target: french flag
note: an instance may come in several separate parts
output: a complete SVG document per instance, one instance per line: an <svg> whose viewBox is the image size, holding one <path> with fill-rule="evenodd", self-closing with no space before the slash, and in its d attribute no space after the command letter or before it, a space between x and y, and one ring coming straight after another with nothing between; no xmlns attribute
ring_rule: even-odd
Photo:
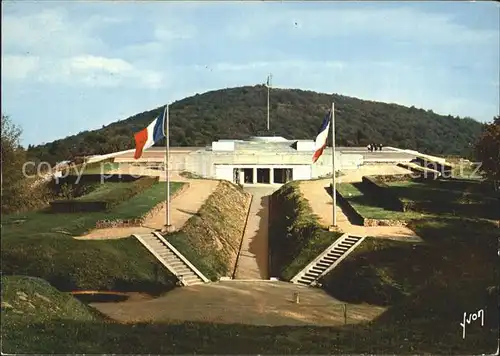
<svg viewBox="0 0 500 356"><path fill-rule="evenodd" d="M327 144L328 134L330 126L331 118L331 111L329 111L326 115L322 123L321 127L315 140L315 151L312 158L313 163L315 163L319 158L322 154Z"/></svg>
<svg viewBox="0 0 500 356"><path fill-rule="evenodd" d="M134 135L136 147L134 157L135 159L139 159L142 155L143 151L151 147L160 140L165 137L164 123L165 115L165 111L156 118L156 119L145 128Z"/></svg>

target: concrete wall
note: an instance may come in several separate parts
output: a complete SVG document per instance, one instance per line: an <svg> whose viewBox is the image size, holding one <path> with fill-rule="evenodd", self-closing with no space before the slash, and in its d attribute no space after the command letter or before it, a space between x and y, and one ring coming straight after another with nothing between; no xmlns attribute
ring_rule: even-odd
<svg viewBox="0 0 500 356"><path fill-rule="evenodd" d="M251 168L255 170L262 168L266 168L272 170L276 168L285 168L292 169L293 173L292 174L293 180L306 180L312 178L311 173L311 165L288 165L284 166L280 165L223 165L215 164L215 170L214 175L210 178L223 179L233 181L234 175L234 169L238 169ZM274 172L270 172L270 180L273 180ZM201 175L201 172L192 172L200 175ZM256 179L256 172L254 172L254 179Z"/></svg>
<svg viewBox="0 0 500 356"><path fill-rule="evenodd" d="M220 179L224 179L233 182L233 166L227 165L215 165L215 178Z"/></svg>
<svg viewBox="0 0 500 356"><path fill-rule="evenodd" d="M233 177L233 168L289 168L293 169L293 179L310 179L330 174L332 170L331 155L325 154L313 165L310 154L271 154L267 153L257 154L243 154L237 155L220 153L208 151L200 151L191 153L184 158L184 162L178 166L180 170L185 170L208 178L227 179L232 181ZM341 154L337 151L336 156L336 165L338 170L343 169L355 169L363 164L363 156L358 154Z"/></svg>
<svg viewBox="0 0 500 356"><path fill-rule="evenodd" d="M292 175L293 180L307 180L313 178L312 176L312 172L311 165L297 165L299 166L294 166L293 171L293 177ZM278 167L276 168L280 168L282 167Z"/></svg>

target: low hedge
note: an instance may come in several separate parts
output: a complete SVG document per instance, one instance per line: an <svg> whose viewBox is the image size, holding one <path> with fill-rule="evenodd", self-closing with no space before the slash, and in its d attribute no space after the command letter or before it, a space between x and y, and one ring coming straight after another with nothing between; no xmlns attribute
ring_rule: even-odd
<svg viewBox="0 0 500 356"><path fill-rule="evenodd" d="M116 174L112 175L100 174L88 174L78 175L70 174L72 175L63 176L56 179L57 184L88 184L93 183L116 182L133 182L141 179L146 177L126 174Z"/></svg>
<svg viewBox="0 0 500 356"><path fill-rule="evenodd" d="M159 177L142 177L125 186L121 186L120 189L112 189L97 200L90 199L85 195L75 199L63 200L57 200L50 203L52 212L58 213L69 212L67 213L84 212L95 212L109 210L118 205L128 200L134 196L150 188L158 182Z"/></svg>
<svg viewBox="0 0 500 356"><path fill-rule="evenodd" d="M103 211L107 210L107 202L103 201L90 201L68 200L58 200L50 202L51 210L54 213L67 213L90 212L94 212Z"/></svg>
<svg viewBox="0 0 500 356"><path fill-rule="evenodd" d="M271 196L270 208L269 235L270 270L271 276L276 276L287 281L291 279L338 238L340 237L341 233L327 231L320 224L317 216L312 211L307 201L300 192L299 182L290 182L283 186Z"/></svg>

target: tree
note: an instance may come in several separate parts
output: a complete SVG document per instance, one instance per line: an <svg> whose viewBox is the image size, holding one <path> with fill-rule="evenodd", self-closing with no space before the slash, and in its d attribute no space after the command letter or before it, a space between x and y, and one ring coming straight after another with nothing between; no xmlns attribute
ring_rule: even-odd
<svg viewBox="0 0 500 356"><path fill-rule="evenodd" d="M485 125L483 132L478 141L475 148L477 158L482 164L481 168L487 178L495 183L495 186L497 190L500 180L500 115L494 118L492 123Z"/></svg>
<svg viewBox="0 0 500 356"><path fill-rule="evenodd" d="M20 204L19 199L24 193L24 183L25 181L22 168L26 158L26 153L20 146L20 139L22 131L19 127L14 124L9 117L2 114L1 131L1 192L2 196L1 213L8 213L12 212L19 208Z"/></svg>

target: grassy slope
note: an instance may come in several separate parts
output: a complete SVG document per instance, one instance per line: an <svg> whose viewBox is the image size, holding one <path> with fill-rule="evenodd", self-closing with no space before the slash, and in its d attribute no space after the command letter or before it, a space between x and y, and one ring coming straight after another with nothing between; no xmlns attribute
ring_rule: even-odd
<svg viewBox="0 0 500 356"><path fill-rule="evenodd" d="M402 295L390 300L391 308L371 324L345 328L301 327L260 327L240 325L220 325L204 323L123 325L98 321L70 320L53 320L39 321L28 318L19 318L20 323L2 330L4 352L32 353L138 353L181 354L191 353L206 354L232 353L259 354L269 353L278 354L387 353L408 354L412 353L451 354L493 353L496 348L497 322L496 308L487 308L487 324L482 328L477 325L468 325L467 338L463 340L459 324L464 311L469 312L491 305L496 306L496 297L491 298L485 286L496 286L498 267L495 263L496 249L495 229L485 221L450 218L421 220L414 228L430 245L419 251L410 250L410 244L372 240L372 245L380 256L361 248L338 267L355 264L345 271L353 271L343 278L370 284L357 289L366 293L380 285L401 286ZM364 267L381 273L373 275L362 272ZM440 249L440 253L427 254L434 248ZM356 291L351 290L346 296L353 298ZM353 285L344 281L343 288Z"/></svg>
<svg viewBox="0 0 500 356"><path fill-rule="evenodd" d="M386 182L390 190L404 201L414 201L418 203L434 203L435 209L426 213L414 211L400 212L385 209L379 201L368 193L362 183L343 183L338 185L338 191L363 218L378 219L411 220L429 218L446 215L450 215L491 219L496 216L500 217L500 210L496 212L488 207L497 205L493 190L488 184L477 181L452 181L430 180L425 182L408 181L394 182ZM461 206L460 212L447 209L449 204L456 204Z"/></svg>
<svg viewBox="0 0 500 356"><path fill-rule="evenodd" d="M2 276L1 280L2 284L2 311L4 311L6 319L15 322L20 323L18 319L27 318L39 321L46 321L54 319L58 319L88 321L93 321L98 320L94 311L74 298L68 293L63 293L52 286L45 280L33 277L14 275L16 276Z"/></svg>
<svg viewBox="0 0 500 356"><path fill-rule="evenodd" d="M162 183L157 183L152 187L141 193L133 197L129 200L115 207L110 212L80 213L53 214L46 210L36 211L18 214L9 215L2 218L2 222L4 229L2 232L3 237L27 235L46 233L54 233L63 232L70 235L77 235L82 234L90 229L94 228L97 221L105 219L111 220L120 219L126 219L139 217L145 214L154 206L165 200L166 192L166 186ZM171 194L182 187L183 183L175 182L171 182ZM106 183L104 186L116 184L128 184L126 183ZM17 220L26 220L20 224L13 223Z"/></svg>
<svg viewBox="0 0 500 356"><path fill-rule="evenodd" d="M44 278L62 290L81 289L126 290L148 290L152 292L172 288L174 278L133 238L116 240L90 241L76 240L66 234L76 235L91 229L98 220L139 217L165 198L165 184L158 184L131 199L128 203L121 204L108 213L65 214L52 214L44 212L33 212L4 217L2 223L2 273L7 274L24 274ZM27 219L24 223L16 224L12 223L19 218ZM181 183L174 184L175 189L181 188Z"/></svg>
<svg viewBox="0 0 500 356"><path fill-rule="evenodd" d="M216 189L209 197L197 213L191 217L181 231L167 235L166 238L209 279L216 280L222 276L231 276L234 267L232 263L238 252L248 211L245 206L250 196L237 186L226 181L221 181Z"/></svg>
<svg viewBox="0 0 500 356"><path fill-rule="evenodd" d="M316 217L313 213L308 203L303 197L299 189L299 182L293 182L285 185L272 195L272 211L270 221L270 247L272 259L271 273L278 275L286 280L290 280L308 264L337 239L341 234L323 230Z"/></svg>
<svg viewBox="0 0 500 356"><path fill-rule="evenodd" d="M266 112L266 87L261 86L230 88L202 93L172 103L170 111L171 121L170 146L195 146L202 147L220 138L244 139L256 135L273 135L299 139L314 137L323 117L333 101L338 109L336 120L338 145L355 145L366 146L370 141L383 143L387 146L403 147L431 154L463 154L470 153L469 142L475 142L483 127L479 122L438 115L426 110L353 98L336 94L326 94L300 90L274 89L271 114L275 120L270 132L267 132L262 118ZM84 149L87 154L102 153L109 153L134 147L133 133L145 127L163 111L163 106L135 115L125 120L113 123L102 129L84 132L53 143L48 143L29 150L28 155L45 161L62 160L74 151L74 146Z"/></svg>
<svg viewBox="0 0 500 356"><path fill-rule="evenodd" d="M329 292L336 298L353 303L371 303L393 306L369 327L379 331L381 340L387 341L396 336L405 334L416 349L424 350L453 348L462 351L476 347L475 353L485 350L493 351L495 335L498 331L498 315L496 293L491 287L497 286L499 270L496 257L498 232L494 222L486 219L441 214L424 216L411 222L410 226L424 240L426 244L414 244L369 238L338 267L326 276L323 282ZM398 193L405 193L416 199L429 199L438 205L440 201L447 203L462 196L456 188L467 189L477 194L482 188L474 183L440 182L428 182L428 184L388 183L399 188ZM464 312L470 313L485 307L488 318L484 328L468 326L468 341L461 340L461 329L458 325ZM370 212L370 201L365 199L362 212ZM404 218L404 213L398 213Z"/></svg>

